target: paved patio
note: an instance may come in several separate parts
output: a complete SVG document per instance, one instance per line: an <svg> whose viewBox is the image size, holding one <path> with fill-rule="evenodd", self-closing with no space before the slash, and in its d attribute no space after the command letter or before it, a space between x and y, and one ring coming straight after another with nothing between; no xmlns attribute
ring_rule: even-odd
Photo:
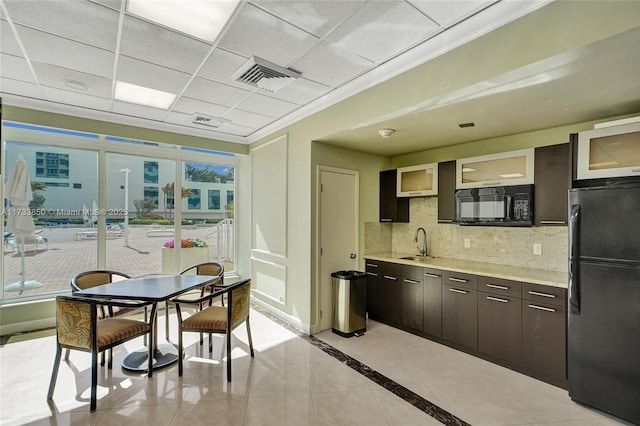
<svg viewBox="0 0 640 426"><path fill-rule="evenodd" d="M55 292L68 289L70 278L80 271L95 269L97 262L97 241L93 232L96 228L45 227L38 234L48 240L48 249L41 244L38 251L29 246L25 252L25 281L36 280L44 286L31 290L4 292L5 299L17 296ZM162 272L162 248L164 243L173 239L169 232L146 232L152 229L159 229L147 226L130 226L127 247L124 234L114 231L107 234L107 268L124 272L133 276ZM209 243L209 259L218 260L218 227L216 225L197 227L182 227L182 238L201 238ZM4 286L20 281L21 261L21 254L5 245L4 262ZM224 266L228 269L233 265L228 263Z"/></svg>

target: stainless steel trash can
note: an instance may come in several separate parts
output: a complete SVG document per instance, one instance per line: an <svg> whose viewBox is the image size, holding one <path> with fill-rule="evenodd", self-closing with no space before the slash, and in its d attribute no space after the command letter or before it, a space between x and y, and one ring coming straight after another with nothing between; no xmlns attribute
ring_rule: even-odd
<svg viewBox="0 0 640 426"><path fill-rule="evenodd" d="M350 337L363 334L366 330L366 272L350 270L348 271L340 271L332 273L333 293L333 332L344 337Z"/></svg>

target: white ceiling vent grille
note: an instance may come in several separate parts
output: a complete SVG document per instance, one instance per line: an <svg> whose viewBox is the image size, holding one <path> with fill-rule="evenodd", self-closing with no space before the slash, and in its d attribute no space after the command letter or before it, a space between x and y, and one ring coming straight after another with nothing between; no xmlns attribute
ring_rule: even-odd
<svg viewBox="0 0 640 426"><path fill-rule="evenodd" d="M291 70L257 57L253 56L248 60L232 75L232 79L270 92L274 92L278 90L300 77L300 73Z"/></svg>
<svg viewBox="0 0 640 426"><path fill-rule="evenodd" d="M215 128L219 127L224 124L229 122L229 120L200 113L195 113L190 116L189 121L190 123L210 127Z"/></svg>

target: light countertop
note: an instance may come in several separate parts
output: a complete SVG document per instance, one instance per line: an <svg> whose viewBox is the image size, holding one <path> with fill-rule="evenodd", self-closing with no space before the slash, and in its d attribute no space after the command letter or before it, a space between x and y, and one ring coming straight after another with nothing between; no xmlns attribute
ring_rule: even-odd
<svg viewBox="0 0 640 426"><path fill-rule="evenodd" d="M363 256L367 259L403 264L413 266L429 267L444 270L468 273L472 274L545 285L563 288L568 288L568 274L565 272L549 271L520 267L461 260L435 257L436 258L429 257L418 260L401 259L402 257L415 256L415 255L404 253L380 253L376 254L370 254Z"/></svg>

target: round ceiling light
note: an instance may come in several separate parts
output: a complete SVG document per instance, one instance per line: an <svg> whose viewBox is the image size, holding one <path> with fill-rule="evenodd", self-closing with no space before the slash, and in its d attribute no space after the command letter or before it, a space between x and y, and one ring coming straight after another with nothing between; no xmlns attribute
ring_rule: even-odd
<svg viewBox="0 0 640 426"><path fill-rule="evenodd" d="M385 129L381 129L377 132L384 138L388 138L396 131L393 129L386 128Z"/></svg>
<svg viewBox="0 0 640 426"><path fill-rule="evenodd" d="M87 84L74 80L65 79L63 82L64 85L72 89L82 91L86 91L90 88Z"/></svg>

